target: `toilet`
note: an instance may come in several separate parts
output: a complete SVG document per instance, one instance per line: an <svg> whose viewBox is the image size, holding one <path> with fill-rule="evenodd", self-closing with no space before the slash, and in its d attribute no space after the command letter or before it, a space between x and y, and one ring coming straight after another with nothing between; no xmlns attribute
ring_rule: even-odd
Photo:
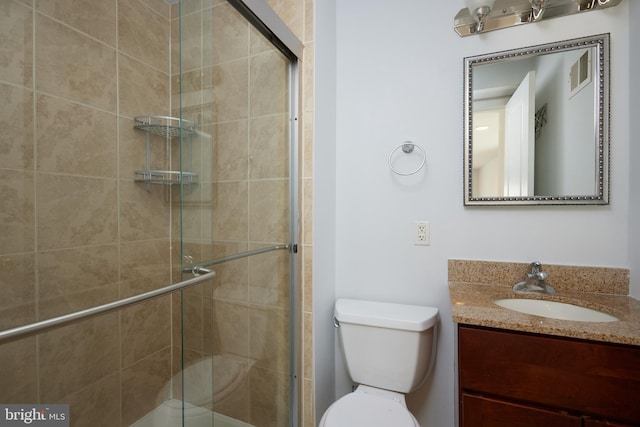
<svg viewBox="0 0 640 427"><path fill-rule="evenodd" d="M334 316L346 365L351 379L358 385L355 390L333 403L323 414L319 427L421 427L406 405L405 395L421 386L428 376L435 360L436 332L439 317L438 308L347 299L340 299L335 302Z"/></svg>

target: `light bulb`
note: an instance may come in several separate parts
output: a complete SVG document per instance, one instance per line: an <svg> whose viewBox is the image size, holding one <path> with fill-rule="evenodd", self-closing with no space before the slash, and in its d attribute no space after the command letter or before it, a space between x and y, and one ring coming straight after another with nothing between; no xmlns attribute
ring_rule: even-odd
<svg viewBox="0 0 640 427"><path fill-rule="evenodd" d="M482 7L487 7L492 8L495 0L465 0L465 2L469 11L472 15L475 10Z"/></svg>
<svg viewBox="0 0 640 427"><path fill-rule="evenodd" d="M484 22L487 16L490 13L493 6L494 0L465 0L468 9L470 14L474 19L478 23L472 31L473 32L479 32L483 31L484 27Z"/></svg>

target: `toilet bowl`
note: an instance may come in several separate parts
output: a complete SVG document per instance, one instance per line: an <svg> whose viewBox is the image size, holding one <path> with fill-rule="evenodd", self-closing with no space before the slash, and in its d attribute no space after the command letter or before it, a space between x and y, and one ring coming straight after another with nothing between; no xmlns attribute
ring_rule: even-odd
<svg viewBox="0 0 640 427"><path fill-rule="evenodd" d="M420 427L417 421L407 408L404 395L400 393L360 385L354 392L350 393L333 403L324 414L318 426L320 427Z"/></svg>
<svg viewBox="0 0 640 427"><path fill-rule="evenodd" d="M319 427L421 427L406 405L405 395L421 386L429 375L435 361L436 333L439 316L437 308L357 300L340 299L335 304L334 315L342 350L350 377L358 385L355 390L334 402L323 414Z"/></svg>

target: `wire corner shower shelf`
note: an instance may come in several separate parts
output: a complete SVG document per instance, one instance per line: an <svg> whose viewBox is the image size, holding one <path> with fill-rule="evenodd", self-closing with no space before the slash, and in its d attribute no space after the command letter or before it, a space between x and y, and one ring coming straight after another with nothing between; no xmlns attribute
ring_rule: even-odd
<svg viewBox="0 0 640 427"><path fill-rule="evenodd" d="M184 141L185 154L183 164L191 168L191 157L192 146L191 137L197 133L195 123L187 120L168 116L147 115L145 116L136 116L134 119L135 123L134 128L145 132L146 155L146 169L135 171L136 177L135 182L142 182L147 184L147 191L151 190L150 184L162 184L166 185L183 184L187 185L187 189L191 189L191 185L197 183L197 174L193 172L182 170L177 171L173 170L155 169L151 167L151 135L159 136L166 139L170 151L172 138L186 137Z"/></svg>

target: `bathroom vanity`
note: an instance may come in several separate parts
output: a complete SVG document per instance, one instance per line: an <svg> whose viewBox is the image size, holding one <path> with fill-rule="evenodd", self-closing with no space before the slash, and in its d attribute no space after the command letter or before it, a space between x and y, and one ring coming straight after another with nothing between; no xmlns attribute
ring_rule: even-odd
<svg viewBox="0 0 640 427"><path fill-rule="evenodd" d="M586 270L582 268L556 266L548 267L550 280L558 290L557 296L524 295L512 292L512 285L527 264L497 263L449 260L449 289L453 321L457 323L459 422L460 427L490 426L495 427L580 426L589 427L612 426L640 426L640 301L628 297L628 273L619 269ZM495 301L504 298L533 298L569 303L598 310L617 317L618 321L608 322L569 321L522 313L498 306Z"/></svg>

